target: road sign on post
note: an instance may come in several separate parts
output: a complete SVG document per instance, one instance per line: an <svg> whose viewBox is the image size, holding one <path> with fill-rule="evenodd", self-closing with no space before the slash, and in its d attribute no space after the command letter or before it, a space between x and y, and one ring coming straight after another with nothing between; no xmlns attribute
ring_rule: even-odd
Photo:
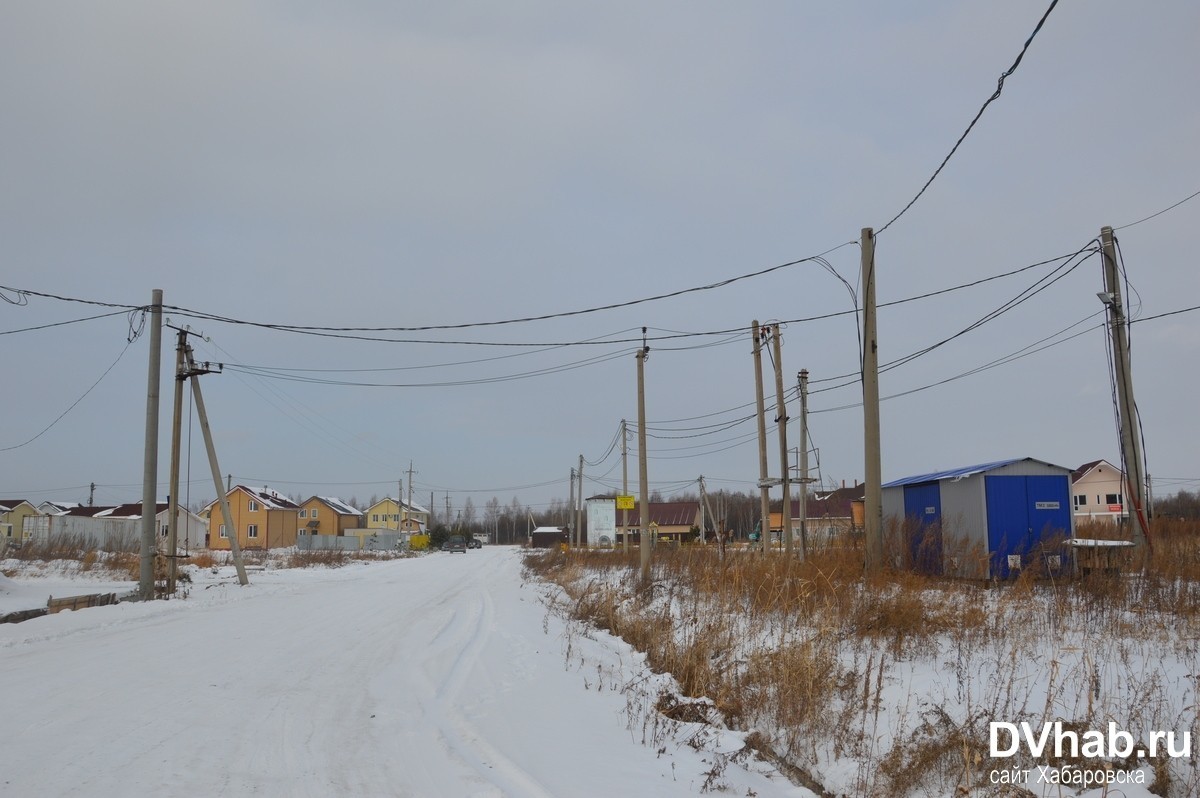
<svg viewBox="0 0 1200 798"><path fill-rule="evenodd" d="M634 496L630 495L618 495L616 498L616 509L621 510L631 510L636 508L636 500Z"/></svg>

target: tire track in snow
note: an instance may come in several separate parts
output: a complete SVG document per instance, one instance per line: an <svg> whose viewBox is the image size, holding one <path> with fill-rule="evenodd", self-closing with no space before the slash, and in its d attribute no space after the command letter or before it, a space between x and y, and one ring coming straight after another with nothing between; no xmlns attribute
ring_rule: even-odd
<svg viewBox="0 0 1200 798"><path fill-rule="evenodd" d="M421 650L419 661L409 663L411 670L423 676L427 689L422 692L420 700L423 716L434 725L446 751L472 770L482 780L510 798L554 798L553 793L522 767L499 751L464 715L459 707L463 693L490 637L495 623L495 609L493 600L479 580L471 580L459 584L441 600L450 604L450 616Z"/></svg>

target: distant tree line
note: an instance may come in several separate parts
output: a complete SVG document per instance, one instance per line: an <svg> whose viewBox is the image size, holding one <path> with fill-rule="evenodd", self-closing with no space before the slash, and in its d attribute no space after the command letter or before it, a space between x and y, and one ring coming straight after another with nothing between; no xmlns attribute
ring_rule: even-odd
<svg viewBox="0 0 1200 798"><path fill-rule="evenodd" d="M1160 499L1156 499L1154 503L1154 512L1158 517L1167 518L1200 519L1200 492L1191 492L1182 489L1177 494Z"/></svg>

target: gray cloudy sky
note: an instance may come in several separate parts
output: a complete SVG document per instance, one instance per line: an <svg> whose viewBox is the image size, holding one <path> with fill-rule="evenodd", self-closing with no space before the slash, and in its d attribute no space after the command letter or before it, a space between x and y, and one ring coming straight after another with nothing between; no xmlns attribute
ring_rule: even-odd
<svg viewBox="0 0 1200 798"><path fill-rule="evenodd" d="M989 96L1046 9L1046 0L991 2L336 3L260 2L170 3L120 0L101 4L7 3L0 6L0 285L76 299L141 306L161 287L166 304L245 322L334 327L415 327L517 319L616 304L718 282L825 252L831 267L857 285L860 228L881 228L912 199ZM809 261L718 289L554 320L375 336L407 343L310 336L167 313L212 338L196 342L198 357L241 366L203 379L223 472L291 494L386 495L412 460L421 503L517 497L535 507L567 494L568 472L583 453L588 494L620 486L620 459L609 449L621 419L637 420L634 343L648 326L647 403L651 486L670 494L703 473L712 489L753 490L758 472L752 412L751 320L785 320L783 368L789 392L801 367L812 375L811 433L825 481L861 480L863 456L854 316L800 320L853 309L845 285ZM946 171L877 242L878 293L881 304L976 281L1085 248L1104 225L1130 225L1200 190L1199 6L1190 0L1140 2L1061 2ZM1097 292L1103 280L1094 256L1013 310L880 378L884 397L932 385L1027 349L1076 337L999 367L886 401L882 407L884 479L1024 455L1067 466L1119 455ZM140 499L148 335L127 346L130 319L123 315L0 336L5 383L0 442L0 495L79 501L95 481L97 504ZM1200 485L1195 414L1200 313L1188 312L1133 325L1134 372L1150 471L1159 494ZM1200 198L1118 233L1138 317L1195 307L1200 283L1189 235L1200 218ZM886 364L957 333L1051 274L1060 261L974 287L880 310L880 357ZM15 331L119 310L28 295L28 304L0 303L0 331ZM171 347L165 334L160 471L166 495ZM193 429L190 499L211 499L198 428ZM771 473L780 471L772 432Z"/></svg>

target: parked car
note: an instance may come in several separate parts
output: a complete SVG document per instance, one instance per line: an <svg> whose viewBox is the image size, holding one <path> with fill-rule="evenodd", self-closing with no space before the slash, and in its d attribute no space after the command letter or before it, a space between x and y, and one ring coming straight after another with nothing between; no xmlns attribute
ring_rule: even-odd
<svg viewBox="0 0 1200 798"><path fill-rule="evenodd" d="M478 549L482 548L482 541L475 537L471 537L467 539L467 544L468 548L473 548Z"/></svg>
<svg viewBox="0 0 1200 798"><path fill-rule="evenodd" d="M467 549L467 543L464 537L455 535L448 538L441 548L442 551L451 552L460 552L465 553Z"/></svg>

